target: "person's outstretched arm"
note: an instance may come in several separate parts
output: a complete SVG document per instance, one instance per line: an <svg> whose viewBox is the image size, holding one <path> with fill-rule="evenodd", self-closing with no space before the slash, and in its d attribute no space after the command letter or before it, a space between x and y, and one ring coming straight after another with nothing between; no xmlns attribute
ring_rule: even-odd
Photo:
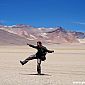
<svg viewBox="0 0 85 85"><path fill-rule="evenodd" d="M47 50L48 53L53 53L55 51L51 50Z"/></svg>
<svg viewBox="0 0 85 85"><path fill-rule="evenodd" d="M45 47L46 52L51 53L55 52L53 50L49 50L46 48Z"/></svg>
<svg viewBox="0 0 85 85"><path fill-rule="evenodd" d="M27 45L28 45L33 48L37 48L38 47L27 43Z"/></svg>

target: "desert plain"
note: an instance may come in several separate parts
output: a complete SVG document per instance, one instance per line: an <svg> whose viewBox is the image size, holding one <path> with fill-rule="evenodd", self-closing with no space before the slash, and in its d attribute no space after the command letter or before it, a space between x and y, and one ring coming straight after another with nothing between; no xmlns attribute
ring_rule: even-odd
<svg viewBox="0 0 85 85"><path fill-rule="evenodd" d="M85 85L85 44L50 44L48 45L44 45L49 49L54 50L55 52L51 54L47 54L46 59L47 57L46 61L42 62L41 67L42 65L42 73L41 75L37 75L36 66L37 65L36 60L32 60L28 62L28 63L23 66L18 62L21 60L23 60L29 56L29 55L34 54L36 53L36 49L30 48L30 47L25 45L23 46L14 46L10 45L0 46L0 85Z"/></svg>

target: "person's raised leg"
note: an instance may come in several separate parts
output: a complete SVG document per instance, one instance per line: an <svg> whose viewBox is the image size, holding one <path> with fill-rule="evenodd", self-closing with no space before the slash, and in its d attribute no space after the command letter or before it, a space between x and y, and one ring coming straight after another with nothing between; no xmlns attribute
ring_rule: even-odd
<svg viewBox="0 0 85 85"><path fill-rule="evenodd" d="M29 60L38 59L36 57L36 53L35 55L32 55L27 58L23 61L21 61L19 62L23 65L26 64Z"/></svg>

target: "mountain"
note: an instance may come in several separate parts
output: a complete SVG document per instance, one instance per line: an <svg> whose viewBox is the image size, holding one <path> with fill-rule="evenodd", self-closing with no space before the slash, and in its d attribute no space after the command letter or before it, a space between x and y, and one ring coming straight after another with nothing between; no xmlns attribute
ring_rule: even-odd
<svg viewBox="0 0 85 85"><path fill-rule="evenodd" d="M14 45L22 45L27 44L25 43L29 41L28 40L15 34L11 33L8 32L1 29L0 30L0 45L7 45L11 44Z"/></svg>
<svg viewBox="0 0 85 85"><path fill-rule="evenodd" d="M9 26L0 26L0 44L5 44L3 43L7 44L5 43L10 44L12 44L23 45L27 43L25 42L34 43L38 41L42 41L44 43L79 43L79 40L77 39L81 39L85 38L85 33L81 32L76 32L68 31L61 27L53 28L43 28L45 27L40 28L36 28L29 25L19 24L15 25Z"/></svg>
<svg viewBox="0 0 85 85"><path fill-rule="evenodd" d="M70 32L67 31L61 27L57 28L56 30L49 32L48 31L48 35L49 35L51 40L53 41L51 42L64 43L78 43L79 42L75 36Z"/></svg>
<svg viewBox="0 0 85 85"><path fill-rule="evenodd" d="M85 37L85 33L82 32L78 32L74 31L76 32L71 32L76 38L80 39L84 39Z"/></svg>

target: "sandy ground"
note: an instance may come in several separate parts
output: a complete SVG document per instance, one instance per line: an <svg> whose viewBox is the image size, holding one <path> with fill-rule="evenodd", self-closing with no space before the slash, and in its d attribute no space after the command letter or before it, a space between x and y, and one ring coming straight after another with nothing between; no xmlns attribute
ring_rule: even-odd
<svg viewBox="0 0 85 85"><path fill-rule="evenodd" d="M19 62L20 60L24 60L26 58L30 55L36 53L36 50L27 46L0 46L0 85L85 85L85 53L85 45L81 45L75 44L77 45L73 44L75 45L46 45L49 49L53 49L56 51L52 54L47 54L47 60L44 62L42 62L42 75L37 75L36 68L36 60L30 61L26 64L23 67ZM76 84L75 82L81 82Z"/></svg>

